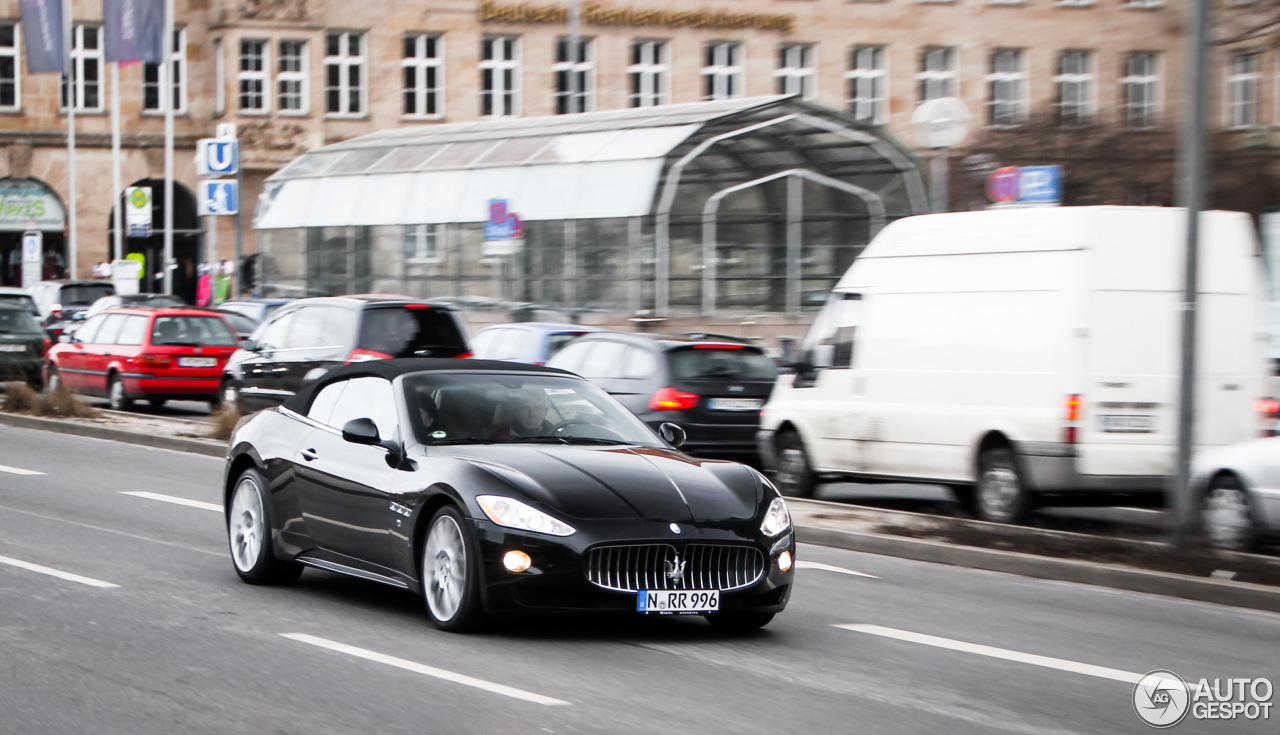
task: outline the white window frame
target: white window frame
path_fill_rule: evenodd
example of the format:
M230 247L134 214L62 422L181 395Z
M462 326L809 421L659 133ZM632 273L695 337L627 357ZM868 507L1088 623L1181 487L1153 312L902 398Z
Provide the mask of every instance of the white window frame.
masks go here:
M75 24L72 31L73 45L71 52L71 62L73 70L76 112L102 112L105 108L104 48L102 28L99 24ZM97 105L89 108L83 104L86 84L84 70L91 65L97 68L97 78L94 84L98 87ZM67 79L64 73L60 78L60 112L67 113ZM84 49L84 33L87 28L94 28L96 37L96 48Z
M779 94L799 94L802 100L811 100L817 98L817 59L817 45L810 43L789 43L779 46L778 59L779 66L773 74L777 80L777 89Z
M368 34L363 31L349 30L345 31L333 30L325 33L324 83L325 87L325 118L365 118L368 113ZM338 69L338 83L336 87L329 84L330 70ZM336 37L338 41L338 50L336 54L330 54L330 41ZM337 109L331 109L330 98L335 90L338 95ZM352 38L359 39L359 53L351 53ZM352 68L357 71L357 86L353 87L351 79ZM353 92L356 102L353 110L352 99Z
M1123 7L1129 9L1152 9L1164 7L1166 3L1165 0L1126 0Z
M569 114L595 110L595 39L577 37L577 49L568 48L573 39L567 37L560 37L556 40L555 59L552 68L554 90L553 95L553 114ZM582 82L582 88L576 91L572 89L575 78ZM569 82L569 88L564 88L563 81ZM562 52L567 53L569 58L562 58Z
M401 117L405 119L424 120L442 119L444 115L445 35L438 33L407 33L402 40L402 54L407 53L409 44L413 43L413 56L403 55L401 62ZM414 83L411 89L405 79L405 70L412 70L414 74ZM413 102L414 112L406 110L407 102L411 95ZM434 72L434 85L426 82L430 72ZM427 111L434 105L435 112Z
M647 107L668 104L670 100L670 42L665 40L650 40L643 39L631 41L631 63L627 69L629 88L629 103L632 108Z
M236 91L237 113L241 115L262 116L270 113L272 107L271 66L271 40L266 38L239 38L237 45L237 84ZM250 97L256 96L260 102L260 107L245 106L245 84L257 85L257 91L248 93ZM244 69L246 62L256 62L258 68ZM248 44L257 49L258 53L246 53Z
M1248 129L1259 125L1260 95L1262 76L1262 52L1256 49L1244 49L1231 52L1227 59L1226 73L1224 88L1224 126L1230 130Z
M274 87L275 100L279 116L305 116L309 114L310 93L309 86L309 42L303 39L287 38L276 40L276 77ZM300 103L299 107L286 107L285 99L296 96ZM287 59L297 59L297 70L286 70L285 66ZM297 83L297 92L286 92L283 86L290 83ZM298 52L286 54L286 44L295 44Z
M12 83L14 92L14 100L12 105L0 105L0 111L11 112L21 111L22 105L22 96L21 91L23 55L21 43L22 39L19 22L8 22L0 25L8 26L11 30L13 42L13 46L0 46L0 58L9 59L12 66L12 77L11 81L0 79L0 83Z
M1056 124L1065 127L1076 127L1090 124L1096 118L1096 53L1085 49L1064 49L1058 53L1056 66L1057 72L1053 78L1055 89L1055 98L1054 107ZM1083 60L1083 70L1063 71L1069 54ZM1080 92L1078 100L1064 103L1064 91L1074 87Z
M441 246L443 235L443 226L436 224L405 224L403 228L403 238L406 264L421 264L438 263L443 261L443 250Z
M1121 123L1124 128L1132 130L1148 130L1156 128L1160 123L1162 117L1161 56L1157 51L1132 51L1124 54L1121 80ZM1146 100L1140 104L1132 101L1131 90L1139 87L1144 88ZM1133 64L1140 58L1145 59L1148 67L1143 74L1134 74ZM1141 123L1135 122L1134 110L1140 110Z
M187 35L185 27L175 27L170 69L173 75L173 82L170 86L177 99L174 113L180 115L187 113L188 103ZM147 107L147 87L159 87L160 65L142 63L143 94L142 99L144 115L164 115L167 97L157 90L158 107ZM148 77L153 70L155 74L155 81L151 81Z
M988 72L986 76L987 90L987 124L992 127L1016 127L1025 124L1027 118L1028 96L1027 50L1019 48L996 48L991 50L988 56ZM1009 98L997 97L997 90L1011 84L1015 93ZM1012 58L1016 60L1016 69L1011 70L998 68L1002 59ZM1000 111L1001 106L1011 109L1012 115Z
M703 46L704 62L701 72L703 80L703 100L716 100L740 98L744 96L745 86L743 57L745 50L743 43L732 41L710 41Z
M929 100L945 97L958 97L959 48L954 46L925 46L920 49L918 70L915 77L917 90L917 105ZM944 61L941 66L936 63L939 57Z
M488 118L520 116L521 98L520 37L512 35L487 35L482 38L479 68L481 76L480 116ZM485 58L486 48L501 53L493 53L493 58ZM486 89L484 80L485 72L489 72L490 87ZM484 104L487 98L490 104L489 112L485 112Z
M868 121L873 124L882 125L888 121L889 78L888 59L888 46L879 44L858 44L849 49L849 69L845 74L847 93L846 108L855 119ZM864 96L860 93L869 83L871 96ZM862 65L869 55L872 62L871 66ZM868 104L870 114L865 114Z

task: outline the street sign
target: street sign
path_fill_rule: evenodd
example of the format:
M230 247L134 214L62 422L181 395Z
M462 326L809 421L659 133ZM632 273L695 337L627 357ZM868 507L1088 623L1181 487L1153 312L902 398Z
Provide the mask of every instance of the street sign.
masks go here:
M235 180L203 180L199 182L200 202L199 215L231 215L238 213L239 195L239 186Z
M992 171L987 180L987 195L992 202L999 205L1060 204L1062 197L1062 173L1061 166L1049 166L1023 167L1004 167Z
M196 151L196 160L198 176L220 176L236 174L239 169L239 142L235 139L206 138L198 141Z
M150 237L152 233L152 192L150 187L126 187L125 192L125 210L126 232L128 237Z
M969 132L972 118L967 106L962 100L954 97L942 97L928 100L920 104L912 115L911 122L914 134L918 142L931 149L952 147L963 141Z
M37 230L24 232L22 238L22 284L24 288L38 283L41 279L42 233Z
M524 235L524 224L520 217L508 207L507 200L494 198L489 200L489 217L484 225L483 240L510 240L520 238Z

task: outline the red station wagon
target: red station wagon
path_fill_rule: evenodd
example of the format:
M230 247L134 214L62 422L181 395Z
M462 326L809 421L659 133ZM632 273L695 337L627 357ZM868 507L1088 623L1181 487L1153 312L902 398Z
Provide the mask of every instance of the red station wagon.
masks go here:
M222 317L209 311L181 308L139 308L111 308L91 318L72 335L49 350L45 364L45 385L52 389L61 381L74 391L108 398L112 409L125 410L136 400L148 400L153 407L160 407L168 400L201 400L216 406L220 400L219 382L225 362L238 346L236 332Z

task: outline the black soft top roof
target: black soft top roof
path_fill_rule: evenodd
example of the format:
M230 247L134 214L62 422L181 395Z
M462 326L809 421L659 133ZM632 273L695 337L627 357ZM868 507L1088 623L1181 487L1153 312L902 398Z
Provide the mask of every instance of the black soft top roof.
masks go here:
M292 411L306 414L315 393L328 384L351 377L378 377L390 380L404 374L435 371L494 372L530 372L570 376L574 375L564 370L536 365L495 360L447 358L396 358L353 363L332 368L321 377L309 383L296 393L285 400L282 405Z

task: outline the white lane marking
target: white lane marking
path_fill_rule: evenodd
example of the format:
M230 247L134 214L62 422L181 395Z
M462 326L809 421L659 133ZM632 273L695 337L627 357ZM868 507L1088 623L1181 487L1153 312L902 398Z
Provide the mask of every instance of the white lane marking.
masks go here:
M569 702L549 697L453 672L428 666L407 660L302 633L281 633L282 637L304 643L440 679L480 689L505 696L548 706L569 705Z
M217 504L150 492L144 491L122 491L122 494L196 508L213 511L221 513L223 508Z
M46 473L14 467L2 465L0 465L0 472L23 476L44 476Z
M860 624L835 624L837 628L908 642L1032 665L1132 684L1138 683L1146 675L1116 669L994 647L874 625ZM1188 687L1193 692L1198 691L1198 684L1188 681Z
M26 570L39 573L82 584L89 586L101 588L117 588L119 585L62 571L4 556L0 556L0 563Z
M797 560L796 567L800 569L813 569L869 578L874 579L881 579L878 576L865 573L840 567L823 563L804 560Z

